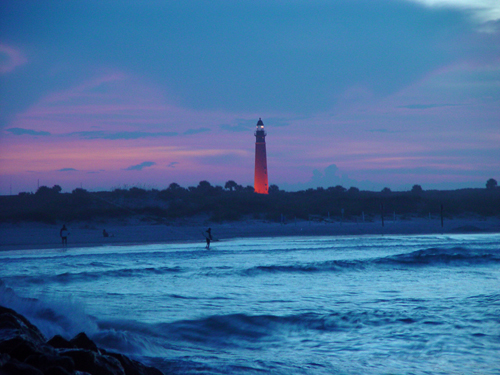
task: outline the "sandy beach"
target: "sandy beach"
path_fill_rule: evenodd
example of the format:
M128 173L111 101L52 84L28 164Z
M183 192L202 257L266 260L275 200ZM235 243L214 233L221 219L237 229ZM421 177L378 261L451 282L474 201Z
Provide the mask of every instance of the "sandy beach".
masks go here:
M394 219L385 220L383 227L381 221L365 222L342 222L291 221L285 224L255 220L249 220L225 223L215 223L200 219L180 220L166 224L136 219L124 221L75 222L66 224L69 230L68 247L79 247L113 245L189 242L198 243L204 247L203 231L211 226L214 239L221 241L234 238L262 237L303 236L370 235L386 234L391 235L444 234L475 233L500 233L500 218L476 218L462 218L446 219L442 228L440 218L415 218L407 220ZM62 247L59 232L62 224L24 223L8 224L4 223L0 225L0 250L38 249ZM110 237L103 237L103 228L109 233Z

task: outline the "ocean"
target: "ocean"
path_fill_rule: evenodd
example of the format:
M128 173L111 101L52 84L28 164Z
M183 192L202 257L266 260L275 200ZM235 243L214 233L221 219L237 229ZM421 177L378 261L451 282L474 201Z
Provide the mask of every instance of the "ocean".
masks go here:
M500 234L469 235L365 236L250 238L213 242L210 250L205 250L204 242L11 251L0 252L0 304L14 309L28 318L49 338L58 333L69 339L83 330L101 347L121 352L169 374L500 374Z

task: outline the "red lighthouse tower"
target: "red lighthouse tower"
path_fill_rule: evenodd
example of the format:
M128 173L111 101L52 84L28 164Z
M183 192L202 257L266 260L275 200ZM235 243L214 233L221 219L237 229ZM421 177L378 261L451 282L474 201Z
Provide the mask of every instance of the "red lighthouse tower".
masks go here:
M268 194L268 181L267 164L266 149L265 136L267 135L264 129L264 125L260 117L258 122L257 122L255 134L256 139L255 156L255 164L254 187L254 192L261 194Z

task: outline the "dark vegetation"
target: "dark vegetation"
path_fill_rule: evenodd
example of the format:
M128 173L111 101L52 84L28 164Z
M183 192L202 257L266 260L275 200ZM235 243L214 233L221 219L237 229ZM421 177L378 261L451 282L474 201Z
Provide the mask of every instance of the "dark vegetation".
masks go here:
M269 195L255 194L250 186L244 187L229 180L224 187L211 185L208 181L202 181L195 187L184 188L175 183L170 184L168 188L163 190L147 190L136 187L128 189L116 189L112 191L90 192L79 188L70 193L61 193L61 187L57 185L51 188L44 186L40 187L36 193L21 193L16 196L0 196L0 222L36 221L49 223L103 219L136 217L146 220L154 220L165 222L176 219L204 216L213 221L234 221L246 218L279 221L284 217L288 220L298 219L333 220L358 220L362 217L369 221L383 212L388 216L395 214L402 219L421 216L440 215L442 206L445 217L465 215L496 216L500 215L500 190L495 180L489 179L484 189L463 189L450 191L424 190L418 185L413 186L412 191L394 192L385 187L381 192L361 191L354 187L347 189L341 186L312 189L295 192L282 191L275 185L270 186Z

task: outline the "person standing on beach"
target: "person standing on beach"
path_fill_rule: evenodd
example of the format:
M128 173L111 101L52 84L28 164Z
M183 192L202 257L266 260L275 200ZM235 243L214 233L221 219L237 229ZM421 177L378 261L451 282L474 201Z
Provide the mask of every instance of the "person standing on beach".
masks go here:
M205 232L208 234L204 237L206 237L206 244L207 242L206 248L209 249L210 247L210 243L212 239L211 228L207 228L209 229Z
M65 225L64 224L60 231L60 236L62 240L62 244L65 245L67 245L67 237L69 233Z

